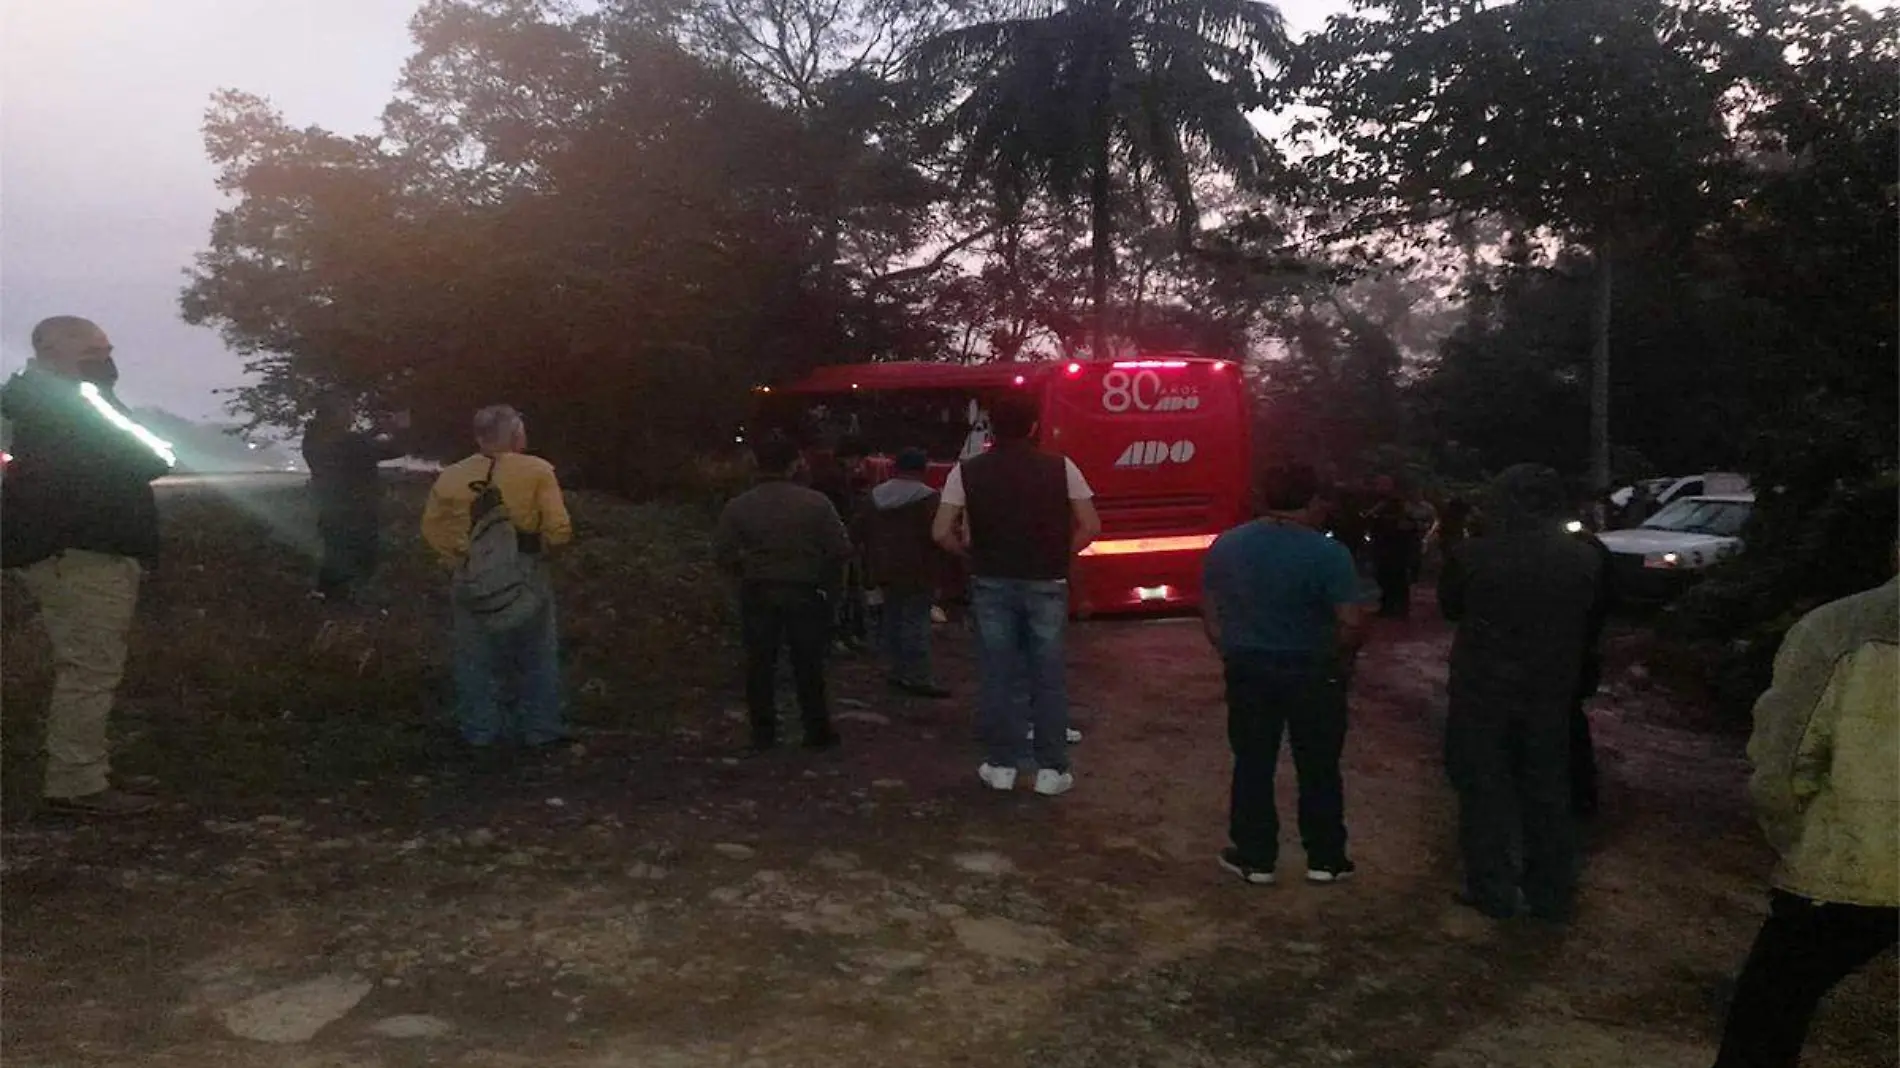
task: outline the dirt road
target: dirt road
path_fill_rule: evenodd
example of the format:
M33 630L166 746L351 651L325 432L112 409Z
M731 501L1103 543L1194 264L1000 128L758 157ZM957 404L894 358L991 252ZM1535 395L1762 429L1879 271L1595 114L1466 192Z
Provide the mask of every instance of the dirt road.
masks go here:
M739 713L715 701L664 742L601 731L555 763L485 778L445 770L242 811L170 811L147 824L92 828L28 821L5 834L5 1040L8 1065L347 1068L418 1065L733 1068L834 1065L1221 1068L1337 1065L1526 1068L1704 1068L1711 1058L1723 989L1759 919L1766 858L1744 814L1739 740L1652 726L1658 697L1619 677L1597 716L1607 778L1606 815L1592 834L1581 919L1570 930L1483 921L1453 906L1452 809L1437 758L1447 633L1429 621L1383 631L1360 670L1348 750L1348 812L1359 879L1343 886L1249 888L1218 871L1228 769L1216 673L1193 623L1090 623L1072 635L1078 789L1057 801L978 790L967 706L888 699L867 664L841 666L843 752L733 761ZM1891 959L1842 988L1815 1029L1808 1066L1893 1064L1895 973ZM949 679L970 693L968 648L952 627L941 639Z

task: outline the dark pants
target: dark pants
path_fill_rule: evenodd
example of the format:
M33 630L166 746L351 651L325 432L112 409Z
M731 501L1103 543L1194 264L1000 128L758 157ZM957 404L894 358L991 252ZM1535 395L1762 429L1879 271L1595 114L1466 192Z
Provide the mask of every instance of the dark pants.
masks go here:
M1347 836L1343 820L1343 793L1340 763L1347 724L1346 694L1343 682L1330 658L1307 654L1232 656L1225 665L1229 739L1234 758L1230 814L1230 839L1248 866L1270 869L1277 863L1279 823L1274 786L1282 735L1289 736L1299 787L1298 817L1301 836L1309 867L1337 866L1345 861Z
M889 675L894 682L916 686L933 685L931 651L933 594L927 589L886 588L883 593L881 626Z
M1900 942L1900 909L1819 903L1777 890L1771 897L1771 914L1759 932L1740 977L1715 1068L1795 1068L1812 1017L1821 998L1843 978Z
M322 516L318 524L322 545L322 556L317 579L317 590L327 596L346 597L353 585L366 581L372 577L378 565L379 549L379 533L375 514Z
M1595 756L1591 726L1583 701L1579 700L1572 707L1570 718L1569 759L1572 813L1579 816L1592 816L1598 811L1599 803L1598 769Z
M1389 549L1383 550L1375 548L1374 555L1375 577L1381 592L1380 615L1389 618L1409 619L1413 574L1413 561L1410 555L1402 551Z
M748 707L754 743L769 744L776 739L777 714L775 688L780 649L788 647L806 739L818 742L831 734L826 692L825 669L832 619L829 600L816 585L777 583L747 583L741 593L742 625L746 657Z
M836 640L854 649L863 645L869 634L869 618L861 565L854 560L846 566L834 605L834 623Z
M1574 904L1576 867L1570 784L1570 718L1568 705L1562 701L1522 704L1454 698L1447 724L1446 767L1459 799L1459 833L1468 896L1482 910L1496 916L1516 912L1520 892L1534 913L1553 919L1567 918Z

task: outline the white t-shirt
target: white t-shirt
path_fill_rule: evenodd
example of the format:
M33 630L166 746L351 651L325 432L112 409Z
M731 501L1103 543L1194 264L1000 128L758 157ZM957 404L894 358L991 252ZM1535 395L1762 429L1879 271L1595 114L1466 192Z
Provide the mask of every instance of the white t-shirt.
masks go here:
M940 495L940 503L961 509L968 506L962 478L962 466L960 462L951 472ZM1092 490L1077 466L1065 456L1064 461L1066 478L1067 496L1070 501L1083 501L1092 499Z

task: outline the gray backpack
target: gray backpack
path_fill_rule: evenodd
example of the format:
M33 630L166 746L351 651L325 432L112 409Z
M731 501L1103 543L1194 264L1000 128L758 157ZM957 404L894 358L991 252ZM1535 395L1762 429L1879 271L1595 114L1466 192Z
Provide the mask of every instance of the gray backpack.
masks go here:
M451 590L454 602L490 633L505 633L519 629L539 614L547 602L535 561L521 551L516 528L493 478L498 459L492 459L487 476L469 487L477 492L470 509L470 535L467 553L455 570Z

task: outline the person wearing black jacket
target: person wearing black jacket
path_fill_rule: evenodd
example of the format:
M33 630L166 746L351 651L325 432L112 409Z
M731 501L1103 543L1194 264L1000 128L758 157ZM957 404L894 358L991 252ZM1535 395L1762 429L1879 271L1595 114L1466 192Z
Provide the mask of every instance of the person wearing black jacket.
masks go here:
M378 465L402 455L402 450L388 433L369 434L355 428L355 413L347 401L335 397L324 401L305 429L302 446L316 508L323 551L315 592L327 600L350 601L353 586L370 579L378 565L381 486Z
M1544 466L1525 464L1506 469L1494 482L1487 501L1485 531L1459 548L1439 580L1439 604L1445 617L1458 625L1451 655L1445 747L1447 771L1459 798L1460 845L1465 871L1463 902L1494 918L1509 918L1526 907L1534 916L1562 923L1572 915L1577 879L1571 787L1574 718L1594 629L1601 626L1602 562L1598 552L1563 531L1567 499L1561 477Z
M169 446L134 421L113 391L118 376L109 339L98 326L82 318L62 316L42 321L33 331L34 360L0 389L0 415L8 427L11 459L0 482L0 566L16 573L36 603L53 650L55 677L45 732L46 765L44 794L49 808L79 815L133 815L150 809L155 800L110 788L107 733L109 716L123 672L142 570L159 556L160 530L152 482L169 471L175 459Z

